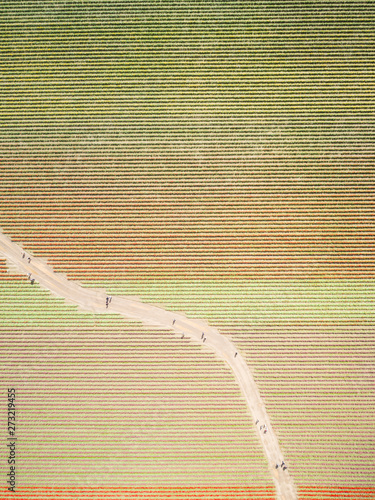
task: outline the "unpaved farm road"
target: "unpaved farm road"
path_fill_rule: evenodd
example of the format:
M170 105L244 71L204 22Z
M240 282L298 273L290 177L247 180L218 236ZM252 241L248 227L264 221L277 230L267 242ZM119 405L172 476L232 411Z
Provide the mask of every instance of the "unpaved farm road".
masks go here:
M67 280L62 274L56 273L47 265L43 259L33 257L28 252L23 259L24 250L0 231L0 252L23 273L30 274L43 287L49 289L52 293L94 313L117 313L129 318L138 320L146 324L172 330L190 337L213 351L230 366L239 385L253 418L254 425L258 421L256 426L257 432L269 464L269 469L276 487L277 498L281 500L293 500L298 498L297 491L288 468L284 472L280 467L276 470L275 465L281 463L284 459L276 435L273 430L251 372L245 361L230 340L204 322L196 319L190 319L181 314L176 314L158 307L120 296L113 296L107 310L106 299L107 295L104 290L98 290L81 287L73 281ZM267 433L259 429L262 425L267 425ZM207 339L203 342L202 335Z

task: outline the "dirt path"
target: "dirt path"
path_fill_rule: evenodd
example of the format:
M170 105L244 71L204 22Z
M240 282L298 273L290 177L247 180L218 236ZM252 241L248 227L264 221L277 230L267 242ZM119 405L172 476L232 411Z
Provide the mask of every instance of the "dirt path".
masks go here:
M293 500L298 498L297 491L288 469L284 471L279 467L276 471L275 465L281 463L284 459L276 435L273 430L251 372L244 359L229 339L219 333L219 331L202 321L188 318L183 315L169 312L158 307L146 304L120 296L114 296L106 309L106 291L80 287L77 283L67 280L63 275L56 273L41 258L35 258L26 252L23 258L24 250L0 231L0 251L21 273L30 274L43 287L48 289L57 296L62 297L84 309L97 313L118 313L127 318L136 319L146 324L166 328L188 336L212 350L231 367L252 416L254 424L258 421L256 426L257 432L269 464L269 469L275 484L278 499L287 500ZM264 429L260 430L263 425L267 426L267 431L264 435Z

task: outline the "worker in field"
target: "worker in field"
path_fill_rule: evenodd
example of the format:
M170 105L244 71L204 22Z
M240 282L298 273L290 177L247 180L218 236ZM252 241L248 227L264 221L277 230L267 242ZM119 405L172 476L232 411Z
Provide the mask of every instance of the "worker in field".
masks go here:
M204 332L202 332L201 339L205 338L204 337Z
M238 353L236 352L234 357L236 358L236 357Z

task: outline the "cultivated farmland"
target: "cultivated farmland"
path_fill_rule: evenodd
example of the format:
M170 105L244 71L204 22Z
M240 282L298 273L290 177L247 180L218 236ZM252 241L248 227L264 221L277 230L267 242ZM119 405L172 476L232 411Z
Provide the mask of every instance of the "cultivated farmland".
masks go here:
M15 241L84 286L104 288L111 294L131 295L208 322L233 340L250 365L302 499L374 498L374 249L374 183L373 112L375 15L373 2L354 1L276 2L165 1L59 0L52 2L1 2L0 31L2 97L0 103L0 228ZM4 364L1 374L5 389L13 376L21 398L20 494L29 499L50 495L43 477L68 498L111 496L157 498L275 498L272 481L235 382L226 367L197 345L180 340L168 331L155 331L114 316L99 317L78 311L29 283L24 276L9 277L3 261L1 316ZM82 440L78 450L72 437ZM81 484L72 483L77 472Z
M234 379L229 370L211 354L188 339L182 340L171 332L147 329L138 323L125 321L116 315L103 316L80 312L36 286L31 285L24 276L8 276L2 261L1 286L1 336L4 347L2 351L2 386L4 391L9 384L17 388L18 434L20 442L19 475L20 491L42 486L67 487L85 486L104 487L110 475L111 484L117 488L158 486L171 487L198 487L214 485L225 492L226 487L241 485L250 492L257 491L266 499L273 488L266 461Z
M320 484L359 487L373 484L368 472L373 469L373 438L368 435L368 428L374 428L373 376L374 342L374 288L371 282L324 282L284 282L280 280L255 283L239 282L234 287L232 282L192 283L179 286L158 282L141 286L130 283L112 285L110 293L137 294L146 302L161 302L169 309L185 310L188 315L207 318L224 334L229 335L245 356L253 370L256 381L278 434L282 446L293 465L293 473L298 485L316 487L315 473L319 477Z

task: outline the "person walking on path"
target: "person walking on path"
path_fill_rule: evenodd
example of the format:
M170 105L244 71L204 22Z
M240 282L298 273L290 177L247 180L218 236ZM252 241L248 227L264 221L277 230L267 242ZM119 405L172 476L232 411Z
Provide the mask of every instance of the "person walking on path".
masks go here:
M172 325L174 325L176 321L176 319L174 319Z
M32 262L31 261L31 258L29 256L28 258L28 263Z
M22 258L25 258L25 253L23 253Z

